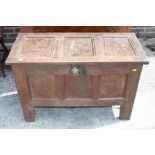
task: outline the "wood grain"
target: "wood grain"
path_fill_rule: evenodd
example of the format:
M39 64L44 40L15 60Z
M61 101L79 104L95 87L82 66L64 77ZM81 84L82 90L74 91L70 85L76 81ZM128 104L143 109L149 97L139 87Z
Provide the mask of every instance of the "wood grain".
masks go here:
M23 34L19 34L14 44L10 54L6 62L6 63L10 64L19 63L45 63L80 62L119 62L126 62L145 63L149 63L146 59L146 55L135 35L136 34L130 33L39 33L35 34L31 33L27 33Z
M138 85L141 72L142 68L142 66L140 67L138 67L136 72L134 72L130 74L128 74L128 78L126 84L126 88L124 94L125 92L125 101L123 105L121 105L120 113L119 118L122 119L130 119L133 107L136 94Z
M12 65L12 67L14 78L16 85L18 93L21 103L21 104L23 111L25 120L29 122L30 121L34 121L35 119L35 114L33 104L31 104L31 95L29 87L29 85L26 73L23 65Z

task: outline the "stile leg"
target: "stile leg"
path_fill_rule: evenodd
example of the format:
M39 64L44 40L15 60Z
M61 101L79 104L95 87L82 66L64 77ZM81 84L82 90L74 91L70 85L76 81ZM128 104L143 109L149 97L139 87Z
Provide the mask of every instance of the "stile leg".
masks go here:
M125 96L126 100L124 104L122 106L121 104L119 119L124 119L129 120L131 116L132 111L134 103L135 97L137 90L139 79L141 73L142 67L143 66L141 66L137 68L136 71L137 72L132 72L132 73L128 75L128 80L127 82Z
M25 121L30 122L36 121L35 120L35 113L34 108L30 108L25 106L25 104L23 105L22 103L22 108L24 116Z
M129 104L127 103L126 103L123 105L121 105L119 119L131 120L130 119L131 115L133 106L133 102Z
M31 103L31 95L29 89L28 81L27 77L26 72L23 65L19 64L14 64L16 65L12 65L12 68L13 72L16 85L22 108L25 120L26 121L31 122L35 120L35 114L33 105Z

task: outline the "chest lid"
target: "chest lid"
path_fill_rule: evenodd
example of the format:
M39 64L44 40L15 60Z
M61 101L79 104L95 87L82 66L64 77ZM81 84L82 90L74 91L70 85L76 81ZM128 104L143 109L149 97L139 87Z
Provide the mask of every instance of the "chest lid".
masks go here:
M10 64L19 63L50 63L63 62L67 63L74 62L109 62L107 63L114 62L129 62L144 63L148 63L145 53L134 33L19 33L15 42L12 48L6 63Z

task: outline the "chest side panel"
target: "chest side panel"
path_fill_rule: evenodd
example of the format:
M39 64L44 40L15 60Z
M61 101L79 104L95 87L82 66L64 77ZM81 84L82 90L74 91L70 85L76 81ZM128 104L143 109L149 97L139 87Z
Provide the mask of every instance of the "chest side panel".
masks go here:
M94 71L94 66L92 65L87 66L83 66L86 71L85 75L74 75L70 74L69 69L70 71L70 65L67 67L61 68L61 65L50 66L44 65L39 66L27 67L26 71L27 71L28 78L31 97L34 104L39 104L42 100L42 105L49 105L68 106L72 105L73 106L90 106L101 105L108 101L116 101L116 104L118 99L123 100L126 89L126 83L130 69L126 72L120 72L119 69L115 68L115 73L112 69L112 65L110 69L104 69L105 67L99 69L99 71ZM53 67L56 70L49 70ZM64 71L61 72L59 71L63 69Z
M56 77L50 74L31 74L28 76L30 88L32 100L34 98L50 98L55 97L53 98L57 97L56 90L57 92L56 87L56 81L57 83Z
M46 75L42 75L37 74L39 75L33 75L29 76L29 80L30 88L32 99L38 99L42 98L46 99L59 98L59 93L63 93L65 99L74 98L88 99L88 98L92 99L93 97L93 91L94 93L93 87L94 83L93 82L93 78L97 78L97 85L95 85L96 89L95 90L97 95L97 99L102 98L123 97L125 85L126 77L128 76L124 75L117 75L113 74L100 76L80 76L76 77L68 76L62 76L61 84L62 83L64 83L64 87L61 87L59 90L57 89L59 85L58 81L56 76L52 76L52 74Z
M65 98L92 98L92 85L91 76L65 76L64 80L65 86Z
M127 79L127 75L125 74L104 74L106 75L98 76L97 94L98 98L119 97L124 97L125 85L125 83Z

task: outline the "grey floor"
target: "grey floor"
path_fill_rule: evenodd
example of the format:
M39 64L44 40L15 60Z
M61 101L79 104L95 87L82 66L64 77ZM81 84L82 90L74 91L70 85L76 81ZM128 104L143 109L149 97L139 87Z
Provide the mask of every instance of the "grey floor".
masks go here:
M111 107L95 108L35 108L36 114L36 121L32 123L25 122L22 113L18 97L13 78L12 73L10 68L7 68L6 71L7 77L5 78L0 77L0 128L39 128L62 129L83 128L99 128L97 129L106 128L114 129L117 128L155 128L155 57L149 57L150 65L145 65L142 72L136 97L131 119L130 121L119 120L118 118L119 110L118 106ZM145 45L155 41L151 39L150 41L146 40L140 40L145 47ZM153 56L155 54L147 49L145 50L149 56Z

